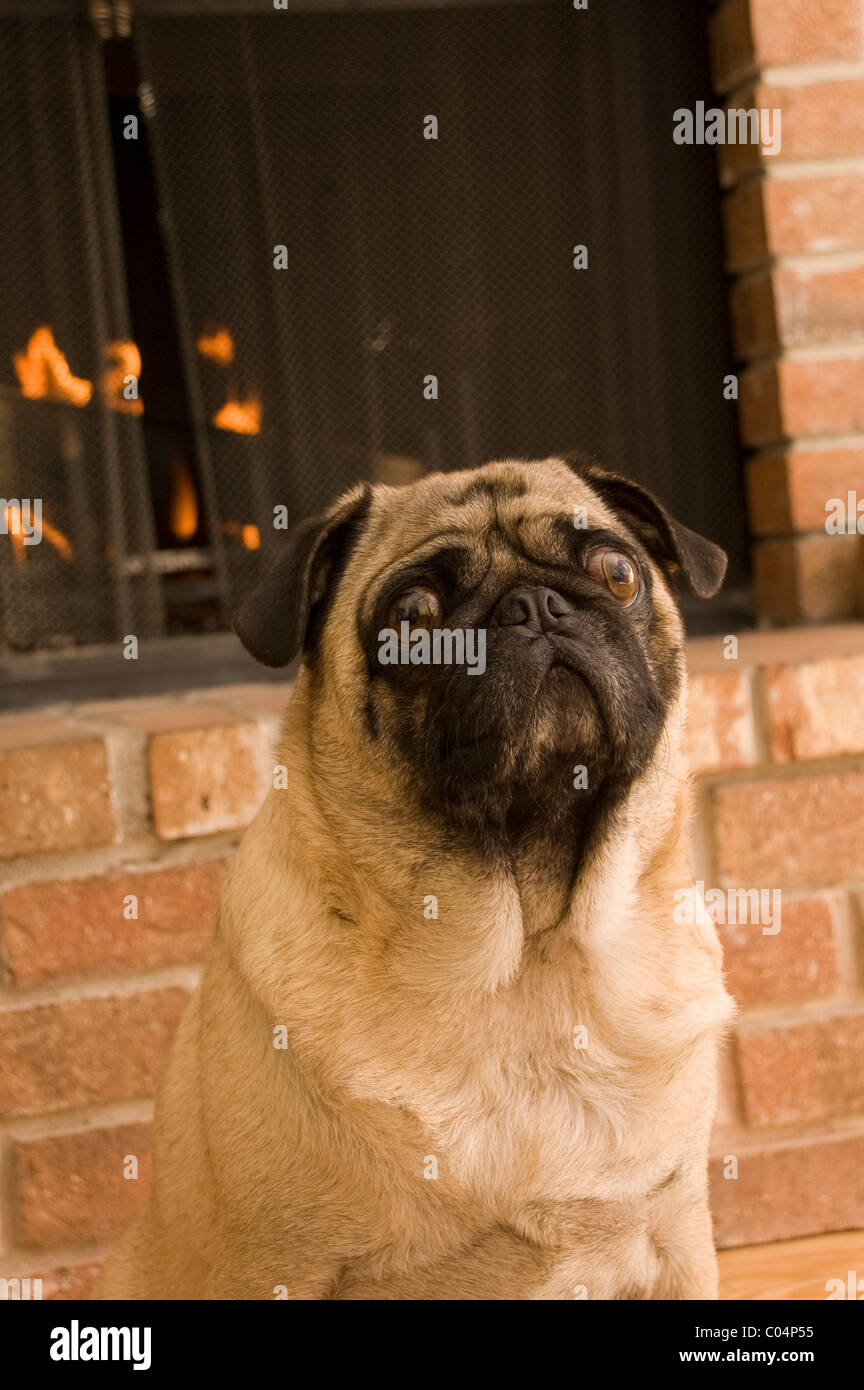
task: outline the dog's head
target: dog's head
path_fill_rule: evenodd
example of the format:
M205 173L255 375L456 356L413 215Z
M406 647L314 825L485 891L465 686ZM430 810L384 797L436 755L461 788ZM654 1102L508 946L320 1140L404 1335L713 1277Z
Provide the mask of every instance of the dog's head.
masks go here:
M669 583L675 573L699 596L713 595L722 582L726 559L721 549L676 522L650 494L631 481L590 466L554 459L538 462L501 462L468 472L434 474L404 488L358 486L324 516L301 524L281 559L241 606L234 627L251 654L268 665L284 665L302 650L314 700L338 712L337 727L360 759L386 760L426 813L485 838L510 838L541 818L551 831L574 807L615 803L654 760L683 680L683 628Z

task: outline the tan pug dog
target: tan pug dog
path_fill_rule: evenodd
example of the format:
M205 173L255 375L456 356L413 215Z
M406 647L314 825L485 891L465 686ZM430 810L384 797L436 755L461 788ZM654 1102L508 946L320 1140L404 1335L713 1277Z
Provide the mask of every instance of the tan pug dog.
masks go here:
M241 608L235 627L252 654L274 666L305 653L277 753L289 785L271 790L232 863L203 980L182 1021L157 1106L154 1191L149 1206L107 1263L97 1296L160 1299L687 1299L716 1297L717 1277L705 1176L718 1043L731 1010L713 926L676 926L673 894L689 884L686 849L687 777L681 751L685 690L682 624L666 577L676 570L698 595L713 594L725 573L724 553L672 520L648 493L622 478L553 459L427 477L402 489L356 487L323 517L302 525L280 561ZM442 629L485 637L485 663L410 660Z

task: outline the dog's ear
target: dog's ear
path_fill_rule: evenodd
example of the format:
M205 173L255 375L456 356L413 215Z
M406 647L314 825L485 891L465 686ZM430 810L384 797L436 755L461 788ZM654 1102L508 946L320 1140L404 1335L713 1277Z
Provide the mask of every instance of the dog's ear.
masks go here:
M308 641L315 618L321 615L320 606L363 521L370 505L372 490L368 483L363 483L341 498L326 514L308 519L298 524L287 540L284 552L245 599L234 616L233 627L245 647L260 662L273 668L287 665Z
M578 468L580 473L604 502L616 512L669 575L679 570L693 592L701 598L711 597L719 590L724 578L728 561L725 552L717 545L675 520L649 491L621 475L610 473L592 464Z

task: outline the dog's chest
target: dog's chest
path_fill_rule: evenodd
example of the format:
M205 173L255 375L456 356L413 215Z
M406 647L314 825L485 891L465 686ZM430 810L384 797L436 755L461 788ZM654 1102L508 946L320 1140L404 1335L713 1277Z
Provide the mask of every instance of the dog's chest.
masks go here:
M712 1015L724 1002L718 976L716 995L709 979L699 1007L657 1007L657 998L632 983L640 973L590 971L590 989L585 988L588 971L557 969L548 981L538 974L490 1013L474 1019L462 1033L469 1045L461 1066L438 1074L429 1113L436 1145L460 1181L498 1201L535 1199L547 1208L597 1199L604 1202L636 1200L664 1180L707 1135L714 1103L716 1029Z
M632 1060L595 1039L595 1055L587 1056L579 1035L573 1043L546 1052L506 1050L482 1058L457 1091L438 1097L439 1111L431 1126L435 1146L458 1181L504 1209L515 1202L527 1220L532 1202L546 1224L568 1223L575 1207L589 1200L628 1200L644 1193L670 1173L691 1143L693 1125L692 1100L697 1100L695 1120L709 1104L691 1078L692 1064L682 1063L677 1072L636 1079Z

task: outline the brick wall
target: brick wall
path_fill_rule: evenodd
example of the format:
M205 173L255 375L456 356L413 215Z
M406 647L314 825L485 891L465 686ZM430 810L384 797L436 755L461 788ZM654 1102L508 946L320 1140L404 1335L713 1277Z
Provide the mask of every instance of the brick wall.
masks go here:
M693 874L708 887L781 890L781 930L775 934L754 923L719 926L729 985L741 1008L725 1061L721 1105L713 1144L712 1200L718 1244L728 1246L862 1226L864 1218L864 835L864 627L854 626L745 635L739 641L737 659L725 660L720 637L691 642L691 760L696 777L698 813L693 828Z
M856 574L861 543L856 535L826 535L826 501L853 493L864 502L864 7L856 0L722 0L711 27L714 85L728 106L782 111L781 149L775 156L749 145L718 146L724 202L728 270L736 277L730 295L735 352L740 360L739 419L743 442L752 452L747 465L751 529L755 537L754 570L759 610L770 619L833 619L854 615L861 602Z
M105 702L43 713L0 716L0 949L0 1275L41 1275L46 1297L79 1298L93 1280L102 1252L143 1202L149 1179L149 1130L153 1097L167 1050L207 948L227 861L271 778L269 751L287 700L287 687L256 685L170 698Z
M87 1289L104 1249L143 1201L149 1177L149 1125L158 1074L208 941L226 861L271 776L270 748L288 692L270 684L144 701L116 702L0 719L0 857L5 865L0 900L3 975L0 987L0 1274L43 1276L46 1296L74 1298ZM731 985L743 1009L726 1060L713 1167L713 1196L718 1240L728 1245L864 1225L864 999L861 916L864 887L864 627L741 637L737 659L725 660L721 637L692 642L691 757L698 776L692 872L707 886L782 889L781 931L774 936L751 924L722 928Z

